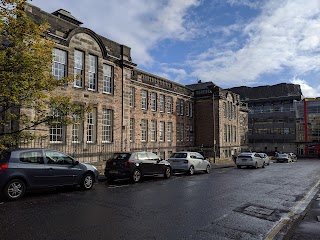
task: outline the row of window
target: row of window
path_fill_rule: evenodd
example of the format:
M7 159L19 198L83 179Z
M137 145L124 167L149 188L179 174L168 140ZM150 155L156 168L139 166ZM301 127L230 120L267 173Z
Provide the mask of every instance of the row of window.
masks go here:
M55 48L53 50L53 56L52 73L58 81L63 78L67 76L67 51ZM85 88L85 65L85 52L78 50L74 50L74 88ZM88 90L93 91L97 91L98 87L98 57L89 53L88 58L88 78L86 86ZM114 83L113 76L113 66L103 63L102 66L103 73L102 82L102 89L103 93L113 94L113 87Z
M72 126L72 143L81 143L85 141L88 143L95 143L98 141L97 136L97 130L102 131L101 132L101 143L109 143L113 142L113 110L109 109L102 109L102 115L101 128L97 129L97 112L95 108L87 114L85 122L80 120L80 116L76 114L73 115L74 122ZM59 122L59 116L55 115L57 119L55 123L50 126L49 131L50 143L62 143L66 141L66 126ZM85 139L83 138L85 134Z
M163 142L173 142L173 122L168 122L153 120L149 121L145 119L142 119L140 124L141 132L141 141L144 142L158 142L156 141ZM177 141L183 142L184 141L193 141L193 126L188 124L186 126L183 124L177 124L176 129L177 136ZM134 142L135 136L135 127L136 123L134 118L130 118L130 131L129 138L130 142Z
M225 124L224 127L224 141L228 143L234 142L234 144L237 140L237 131L236 126L228 125Z
M284 127L286 128L261 128L249 129L249 135L256 134L295 134L295 128L288 128Z
M151 111L155 111L164 112L167 110L167 113L172 114L173 112L173 97L169 96L165 96L164 94L159 94L158 98L158 93L154 92L150 92L150 107ZM176 106L176 110L177 114L182 116L185 114L186 116L193 117L193 106L192 102L185 102L185 101L181 99L177 99ZM141 90L141 109L144 110L148 110L149 106L149 94L147 90ZM130 91L130 107L135 107L135 88L131 86Z
M230 101L222 103L224 104L224 117L227 118L232 119L236 119L237 114L236 113L236 106L231 102Z

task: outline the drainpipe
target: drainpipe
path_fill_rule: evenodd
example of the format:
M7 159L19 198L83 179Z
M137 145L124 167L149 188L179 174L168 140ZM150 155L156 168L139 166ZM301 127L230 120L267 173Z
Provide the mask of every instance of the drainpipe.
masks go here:
M121 102L121 151L123 151L123 137L124 131L123 127L124 119L123 121L124 115L124 61L123 54L124 56L123 49L123 45L120 45L121 51L121 63L120 61L121 67L121 81L122 85Z
M304 101L304 129L305 145L305 153L307 157L309 154L307 143L308 141L308 128L307 123L308 125L307 120L307 102L305 98Z

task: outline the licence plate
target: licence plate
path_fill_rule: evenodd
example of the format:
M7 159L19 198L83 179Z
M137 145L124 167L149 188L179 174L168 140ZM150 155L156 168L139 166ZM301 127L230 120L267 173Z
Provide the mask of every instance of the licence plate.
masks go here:
M108 173L113 174L117 174L118 172L118 170L110 170L110 172Z
M247 161L247 159L242 159L242 161Z

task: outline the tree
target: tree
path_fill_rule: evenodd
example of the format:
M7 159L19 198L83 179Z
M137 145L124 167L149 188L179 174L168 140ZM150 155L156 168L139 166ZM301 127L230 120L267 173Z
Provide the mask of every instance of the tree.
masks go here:
M30 131L40 124L50 124L55 121L58 112L60 123L68 124L71 120L72 113L76 112L78 114L85 109L72 102L70 97L66 96L57 95L54 90L58 87L65 84L70 79L56 80L52 73L52 50L55 43L46 36L49 26L46 22L38 24L26 16L25 8L26 0L1 0L0 7L0 36L2 36L0 40L0 129L0 149L6 147L13 146L22 139L36 137L36 134ZM52 109L51 113L48 109Z

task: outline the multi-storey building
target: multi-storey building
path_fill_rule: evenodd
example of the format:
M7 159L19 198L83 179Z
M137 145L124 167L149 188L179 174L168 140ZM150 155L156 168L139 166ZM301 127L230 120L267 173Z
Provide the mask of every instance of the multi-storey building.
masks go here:
M200 146L207 149L210 148L214 151L214 156L220 158L229 158L233 155L240 152L242 148L246 148L246 144L248 111L246 104L241 102L239 95L227 90L222 89L211 82L207 82L203 83L199 80L198 84L186 85L190 88L194 90L195 120L195 130L196 134L195 139L195 146Z
M297 143L297 154L301 156L312 157L320 157L320 98L306 98L301 101L296 101L295 104L297 124L296 128L297 130L297 135L296 139Z
M48 135L48 144L41 142L41 146L62 149L79 156L86 152L91 156L95 153L98 160L104 157L102 153L108 150L117 151L128 151L138 149L143 149L155 152L166 158L174 151L194 145L194 123L193 91L185 86L143 71L136 68L136 64L132 62L130 48L115 42L97 34L89 29L81 27L82 23L68 12L61 9L50 14L32 5L27 5L26 10L29 17L39 22L45 19L50 25L48 36L56 42L53 51L53 59L52 72L58 81L64 77L75 75L74 82L56 90L54 94L70 95L73 101L90 106L90 111L85 113L84 117L74 116L76 123L70 126L63 126L59 122L49 127L42 125L33 130L43 136Z
M296 139L296 118L294 106L294 102L302 100L302 95L300 85L284 83L270 86L248 87L239 87L231 88L230 90L240 95L242 101L248 103L249 111L248 128L249 126L248 144L249 148L255 151L267 152L271 153L278 152L297 152Z

